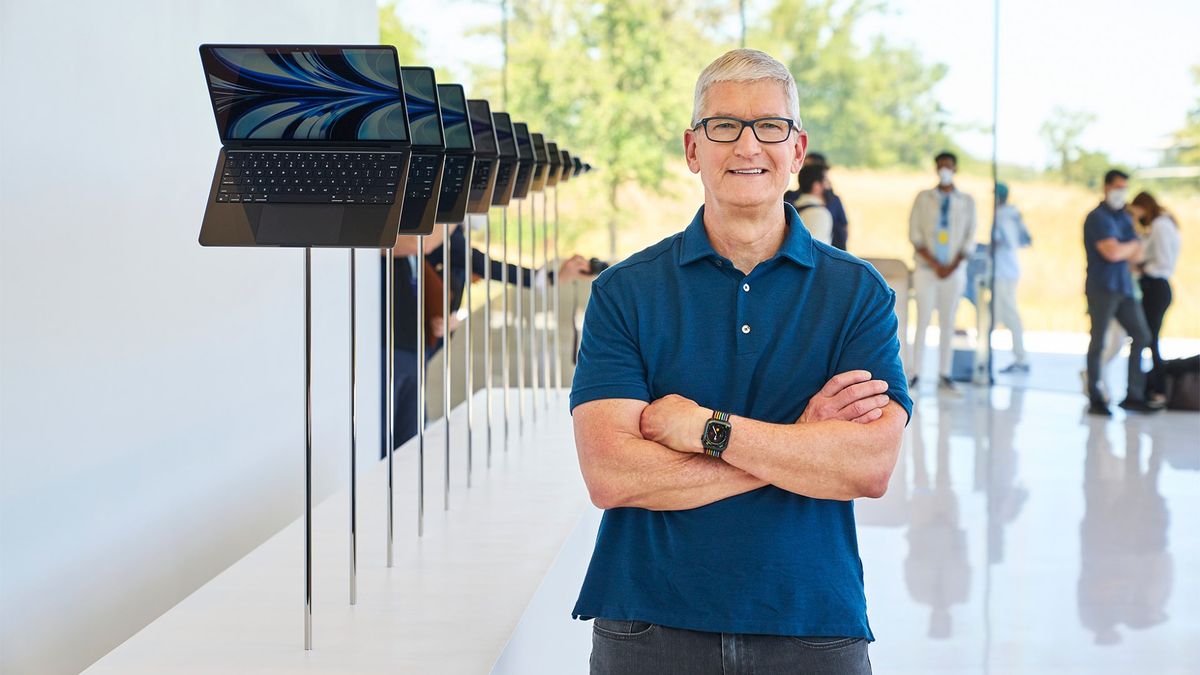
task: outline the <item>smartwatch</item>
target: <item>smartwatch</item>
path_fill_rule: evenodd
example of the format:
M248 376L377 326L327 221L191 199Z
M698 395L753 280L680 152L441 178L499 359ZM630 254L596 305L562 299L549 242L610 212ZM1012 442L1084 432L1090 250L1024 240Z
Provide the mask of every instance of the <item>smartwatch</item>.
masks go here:
M731 434L730 414L726 412L719 412L714 410L712 416L707 422L701 440L704 453L712 457L720 458L722 453L728 446Z

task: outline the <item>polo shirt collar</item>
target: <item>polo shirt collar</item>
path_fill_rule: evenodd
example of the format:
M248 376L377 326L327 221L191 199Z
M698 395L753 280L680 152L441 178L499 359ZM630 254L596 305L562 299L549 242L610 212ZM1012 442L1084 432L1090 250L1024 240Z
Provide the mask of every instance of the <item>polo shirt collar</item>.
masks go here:
M804 226L798 213L792 205L785 202L782 204L788 229L780 248L775 257L784 257L803 267L813 267L813 243L811 235ZM723 259L712 246L704 226L704 207L701 206L683 233L679 259L680 267L699 260L710 258L719 260Z

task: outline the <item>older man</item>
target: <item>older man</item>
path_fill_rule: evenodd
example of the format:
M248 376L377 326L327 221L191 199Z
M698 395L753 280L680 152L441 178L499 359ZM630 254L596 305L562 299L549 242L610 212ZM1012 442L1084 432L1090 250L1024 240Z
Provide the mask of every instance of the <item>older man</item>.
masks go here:
M756 50L733 50L707 66L696 84L692 125L683 135L688 166L704 183L705 203L685 230L610 268L594 282L571 397L580 466L593 503L606 510L574 616L594 620L592 673L816 672L870 673L866 642L874 638L868 626L852 499L883 495L894 466L911 403L899 357L893 294L871 266L812 238L792 206L781 201L791 175L799 170L808 142L799 117L795 80L781 63Z

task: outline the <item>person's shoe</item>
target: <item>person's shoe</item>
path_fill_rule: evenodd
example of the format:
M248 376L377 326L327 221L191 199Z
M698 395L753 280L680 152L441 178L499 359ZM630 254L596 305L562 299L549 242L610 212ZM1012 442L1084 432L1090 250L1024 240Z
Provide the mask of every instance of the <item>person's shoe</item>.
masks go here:
M939 377L938 384L938 392L943 393L957 395L961 393L959 388L951 378L943 375Z
M1161 403L1151 402L1143 400L1133 400L1126 398L1117 405L1128 412L1149 413L1161 411L1164 407Z
M1022 362L1014 362L998 372L1004 374L1028 374L1030 370L1029 364Z
M1163 405L1156 401L1147 401L1126 399L1117 404L1127 411L1132 412L1157 412L1163 409Z
M1112 412L1104 401L1091 399L1086 412L1090 415L1105 417L1112 417Z
M919 380L918 376L914 374L909 378L908 382L908 386L910 389L916 386Z

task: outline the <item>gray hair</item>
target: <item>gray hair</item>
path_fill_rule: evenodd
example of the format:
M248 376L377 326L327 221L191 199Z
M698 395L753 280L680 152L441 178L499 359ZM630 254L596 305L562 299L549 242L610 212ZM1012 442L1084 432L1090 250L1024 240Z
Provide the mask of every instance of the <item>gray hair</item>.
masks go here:
M789 113L799 128L803 125L799 114L798 95L796 81L786 66L771 56L762 51L751 49L735 49L727 52L708 65L699 76L695 87L692 126L694 127L699 121L708 90L715 84L722 82L751 82L761 80L773 80L782 85L789 104Z

